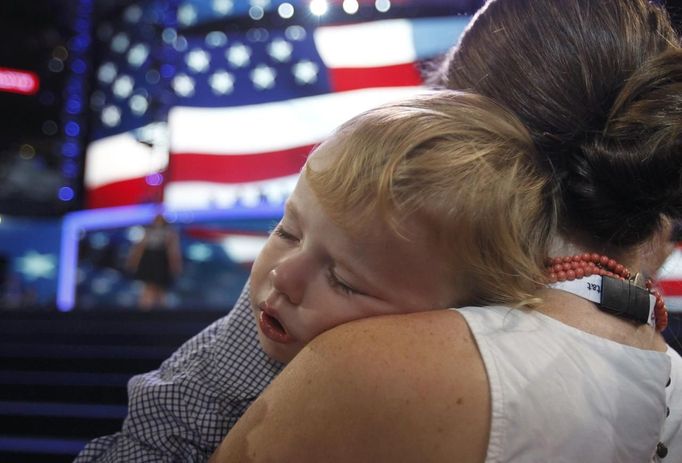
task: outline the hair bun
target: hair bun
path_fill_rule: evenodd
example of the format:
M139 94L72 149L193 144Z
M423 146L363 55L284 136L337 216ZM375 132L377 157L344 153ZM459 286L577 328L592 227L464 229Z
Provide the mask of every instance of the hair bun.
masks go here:
M562 188L566 211L577 228L591 232L594 238L616 245L626 246L636 244L647 238L660 224L661 215L677 218L682 217L682 49L674 48L661 53L640 66L626 82L616 99L602 133L582 143L579 149L570 154L563 166L566 170Z

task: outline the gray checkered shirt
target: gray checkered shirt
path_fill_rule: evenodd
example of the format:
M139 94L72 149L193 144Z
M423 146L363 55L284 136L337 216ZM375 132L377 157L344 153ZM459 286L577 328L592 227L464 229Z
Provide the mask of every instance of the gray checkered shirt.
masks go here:
M282 369L283 365L268 358L259 345L257 331L250 308L247 283L232 311L226 316L215 322L183 345L155 371L135 376L128 383L128 414L119 433L94 439L81 452L73 463L99 462L205 462L251 403Z

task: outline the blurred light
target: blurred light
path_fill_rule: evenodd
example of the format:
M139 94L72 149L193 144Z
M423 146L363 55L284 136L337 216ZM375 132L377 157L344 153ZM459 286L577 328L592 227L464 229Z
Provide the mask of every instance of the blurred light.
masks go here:
M175 29L171 28L167 28L162 31L162 40L167 44L172 45L175 41L177 38L177 33Z
M65 142L62 146L62 154L67 157L74 157L78 155L78 144L74 142Z
M54 135L56 134L58 130L58 126L55 122L51 120L46 120L48 121L43 122L41 129L44 134L50 136Z
M74 60L71 64L71 67L72 71L78 74L82 74L86 71L87 67L86 62L79 58Z
M125 33L121 32L114 36L111 42L111 49L116 52L121 53L126 51L130 43L129 39Z
M103 123L104 124L109 127L114 127L120 123L121 116L121 112L119 108L115 106L111 105L103 109L100 116Z
M306 32L304 28L298 25L293 25L295 26L290 26L285 29L285 35L289 40L298 41L304 40L306 36Z
M227 37L225 33L221 31L212 31L206 35L205 41L206 45L213 48L218 47L224 46L227 42Z
M163 78L168 79L172 78L175 74L175 66L172 66L174 65L168 63L164 63L161 67L160 69L160 73Z
M103 108L106 103L106 95L101 90L96 90L91 94L90 101L90 105L92 109L98 112Z
M358 11L359 7L359 3L355 0L344 0L342 6L344 11L348 14L354 14Z
M293 5L289 4L291 3L283 3L278 6L278 13L282 18L287 19L293 17L295 11Z
M75 98L69 99L66 104L66 109L67 113L72 114L78 114L80 113L82 109L82 105L80 99Z
M98 70L97 75L98 78L101 82L110 84L114 81L116 77L118 72L117 68L115 64L110 62L108 62L101 65Z
M15 93L31 95L36 93L39 89L39 80L38 75L32 72L0 67L0 91L5 91Z
M28 159L32 158L35 154L35 150L33 146L29 144L22 144L19 150L20 157L24 159Z
M247 39L253 42L263 42L268 40L269 34L267 29L263 28L254 28L247 31Z
M62 173L68 178L76 178L79 172L78 165L72 159L68 159L63 162L61 169Z
M251 19L255 20L259 20L263 18L264 16L264 9L259 6L253 6L249 8L249 12L248 13Z
M145 80L150 84L157 84L160 80L160 75L158 71L154 69L147 71L145 75Z
M149 105L147 100L144 96L140 95L133 95L129 101L129 105L133 114L140 116L144 114L147 110Z
M178 36L174 42L173 41L173 46L176 51L181 52L185 51L188 47L188 43L187 39L183 36Z
M155 173L155 174L148 175L145 179L146 183L151 186L160 186L163 182L163 175L159 173Z
M67 59L68 57L68 51L65 47L61 46L58 46L53 49L52 54L53 57L59 59L63 61Z
M328 9L328 4L326 0L311 0L309 7L312 14L318 16L322 16L327 13Z
M197 11L191 4L185 4L179 7L177 15L177 19L179 23L186 26L191 25L195 23L197 19Z
M65 124L64 130L67 135L75 137L79 135L80 131L80 125L74 121L70 121Z
M391 4L390 0L376 0L375 5L376 9L380 12L384 13L390 10L391 6Z
M64 67L64 65L63 61L57 58L51 58L48 63L48 68L51 72L55 72L55 73L63 71Z
M74 193L73 189L67 186L66 186L59 188L58 196L61 201L69 201L73 199L74 197Z

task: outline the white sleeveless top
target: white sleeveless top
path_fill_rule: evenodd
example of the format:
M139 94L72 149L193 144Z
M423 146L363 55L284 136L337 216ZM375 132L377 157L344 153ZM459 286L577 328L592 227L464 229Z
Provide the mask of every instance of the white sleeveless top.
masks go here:
M627 462L640 463L654 461L657 444L662 441L670 450L664 462L682 462L682 435L679 428L682 421L681 358L672 350L667 354L627 346L583 332L537 312L498 307L470 307L457 309L466 319L480 350L490 382L492 414L486 463L509 462L567 462ZM670 386L666 387L671 374L671 364L675 366ZM670 417L666 418L666 408L671 405Z

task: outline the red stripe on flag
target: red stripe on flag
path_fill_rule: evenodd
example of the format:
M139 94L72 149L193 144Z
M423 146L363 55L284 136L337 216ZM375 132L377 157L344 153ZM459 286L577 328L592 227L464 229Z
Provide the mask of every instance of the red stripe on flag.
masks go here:
M170 182L189 181L198 181L224 183L235 183L250 182L293 175L299 173L314 145L311 145L273 152L243 155L213 155L186 153L172 153L170 159Z
M162 201L162 186L151 186L145 181L145 177L140 177L111 183L87 190L86 195L87 208L95 208L112 207Z
M403 64L379 67L363 68L333 68L329 69L331 85L334 91L347 91L366 88L389 87L415 86L422 85L423 80L414 63Z
M665 296L682 296L682 280L659 280L655 283L661 290Z

